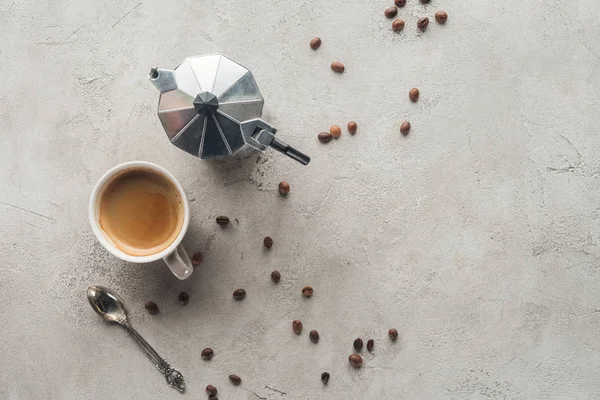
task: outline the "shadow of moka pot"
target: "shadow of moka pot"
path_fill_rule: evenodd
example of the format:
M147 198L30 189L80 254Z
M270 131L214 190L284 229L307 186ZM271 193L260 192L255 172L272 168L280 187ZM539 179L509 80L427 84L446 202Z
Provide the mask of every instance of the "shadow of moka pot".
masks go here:
M187 58L173 70L152 68L149 75L149 79L161 93L158 108L158 116L171 143L190 154L203 159L225 159L233 157L240 158L247 157L255 151L264 152L269 146L304 165L310 162L309 157L275 137L276 129L261 118L264 100L251 72L241 65L222 55L205 55Z

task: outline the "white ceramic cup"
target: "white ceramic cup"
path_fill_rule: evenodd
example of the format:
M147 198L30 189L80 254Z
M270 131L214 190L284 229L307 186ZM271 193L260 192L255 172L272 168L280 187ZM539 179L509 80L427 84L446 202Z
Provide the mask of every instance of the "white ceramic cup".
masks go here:
M163 259L174 275L181 280L188 278L193 273L193 267L189 257L181 243L189 225L190 213L188 201L182 186L172 174L162 167L152 163L143 161L134 161L124 163L114 167L104 174L96 184L92 192L89 204L89 219L93 231L99 241L110 253L119 258L126 261L136 263L147 263ZM107 234L102 229L99 222L99 207L101 197L107 185L112 179L116 175L128 169L140 169L140 168L152 170L167 178L177 189L181 197L184 208L184 220L180 231L177 237L166 249L154 254L142 256L133 256L125 253L117 247Z

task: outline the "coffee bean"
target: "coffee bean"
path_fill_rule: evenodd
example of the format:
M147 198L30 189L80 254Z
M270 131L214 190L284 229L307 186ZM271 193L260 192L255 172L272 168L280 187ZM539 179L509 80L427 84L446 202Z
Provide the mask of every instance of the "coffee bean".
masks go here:
M398 12L398 9L395 7L388 7L384 12L385 16L388 18L392 18L396 16Z
M232 383L237 386L238 385L240 385L242 381L240 377L236 375L232 374L233 375L229 375L229 378Z
M206 389L206 393L210 395L216 395L217 393L217 388L212 385L207 385Z
M273 244L273 240L272 238L267 236L267 237L264 238L263 243L266 248L271 248Z
M310 41L310 45L311 49L316 50L321 46L321 40L319 37L315 37Z
M427 28L429 24L429 19L426 17L422 17L421 19L420 17L417 23L417 26L420 30L424 32Z
M205 360L210 360L212 359L214 355L214 351L210 348L204 348L201 353L201 357Z
M367 350L370 352L372 352L374 348L374 341L373 339L369 339L367 343Z
M314 343L318 343L319 339L319 335L317 331L315 330L311 330L309 333L309 339Z
M437 13L436 11L435 17L436 21L441 24L445 24L448 18L448 14L444 11L438 11Z
M153 302L149 301L145 303L145 307L149 314L150 313L152 315L158 314L159 310L158 306Z
M406 0L395 0L395 3L397 7L404 7L406 4Z
M178 297L179 301L182 303L180 304L186 305L189 301L189 296L187 293L183 292L181 292Z
M409 97L412 102L417 102L419 98L420 93L419 89L415 88L411 88L409 92Z
M341 136L341 131L340 127L336 125L332 125L330 128L330 133L332 136L332 137L337 139L338 138Z
M407 135L409 133L411 126L411 124L407 121L405 121L401 124L400 131L403 135Z
M229 218L226 216L219 216L217 217L216 218L216 223L222 226L229 224Z
M321 379L323 383L323 384L327 385L329 381L330 377L330 374L327 372L323 372L321 375Z
M400 19L397 19L392 22L392 27L393 31L398 32L402 31L404 29L405 23L404 21Z
M353 367L358 368L362 366L363 362L363 360L361 356L357 354L353 354L349 356L349 361L350 363Z
M200 265L203 259L202 253L198 252L197 252L193 254L191 261L194 266Z
M233 292L233 298L238 301L244 299L246 295L246 291L243 289L238 289Z
M271 278L272 282L276 283L276 284L280 282L281 276L280 272L278 271L273 271L271 274Z
M352 121L351 120L348 124L348 129L349 133L354 135L357 131L357 126L356 122Z
M332 135L328 132L320 132L318 135L318 137L319 141L323 143L327 143L331 141L332 139Z
M398 332L397 330L392 328L388 332L390 339L394 341L397 340L398 336Z
M309 286L307 286L302 289L302 293L305 297L310 298L313 294L313 288Z
M279 183L279 191L280 195L285 196L290 192L290 186L288 182L284 181L283 181Z
M293 330L295 334L300 334L302 331L303 326L300 320L294 320L292 324Z
M343 73L345 70L345 65L340 62L334 62L332 63L331 64L331 68L334 72L339 73Z
M360 351L363 347L363 340L360 338L358 338L354 340L353 346L355 350Z

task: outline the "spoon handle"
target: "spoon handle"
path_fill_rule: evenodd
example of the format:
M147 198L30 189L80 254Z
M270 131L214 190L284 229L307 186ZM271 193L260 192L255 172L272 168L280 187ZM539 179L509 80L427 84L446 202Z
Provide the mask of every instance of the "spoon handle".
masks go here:
M182 393L185 391L185 384L184 379L180 372L170 366L170 364L158 354L144 338L127 322L120 323L137 342L139 346L143 349L156 366L164 375L168 384L177 390Z

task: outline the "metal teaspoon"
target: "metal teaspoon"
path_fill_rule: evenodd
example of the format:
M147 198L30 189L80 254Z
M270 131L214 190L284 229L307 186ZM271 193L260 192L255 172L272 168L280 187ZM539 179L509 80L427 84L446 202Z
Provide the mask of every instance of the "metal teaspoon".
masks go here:
M159 355L139 334L129 323L127 317L123 300L113 291L107 288L100 286L90 286L87 291L87 297L92 307L101 317L110 322L114 322L125 328L147 354L156 366L164 375L168 384L180 392L185 392L185 383L183 377L180 372L170 366L168 362Z

